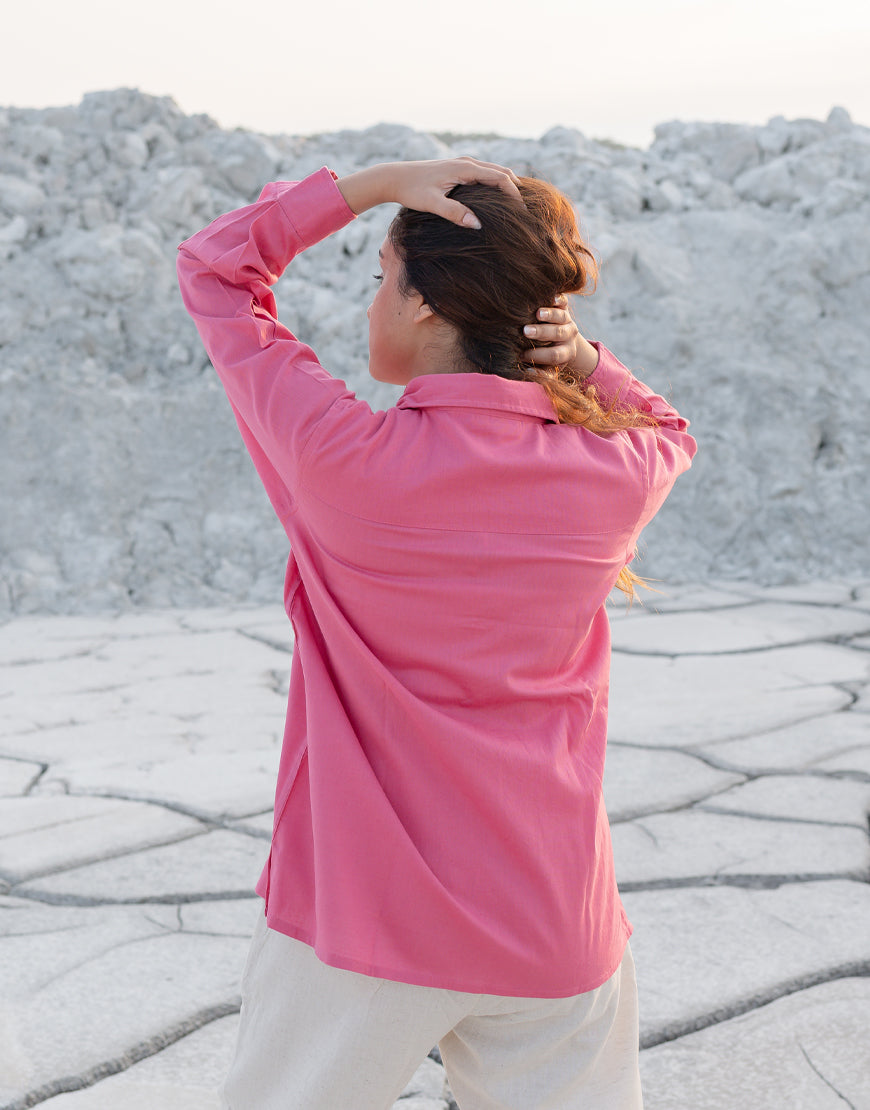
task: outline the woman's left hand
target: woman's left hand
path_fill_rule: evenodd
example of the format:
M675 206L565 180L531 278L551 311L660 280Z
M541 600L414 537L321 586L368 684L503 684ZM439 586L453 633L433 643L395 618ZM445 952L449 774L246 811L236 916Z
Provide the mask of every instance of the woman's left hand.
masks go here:
M543 306L537 310L535 322L524 327L525 337L547 345L530 348L523 352L524 361L537 366L561 366L572 369L580 378L588 377L596 368L599 356L597 350L582 336L567 306L567 297L558 295L553 305Z
M474 213L463 204L446 196L456 185L479 182L495 186L522 205L517 176L509 168L468 157L453 159L386 163L370 167L339 179L337 185L351 210L357 215L378 204L393 202L415 210L432 212L461 226L478 229L481 225Z

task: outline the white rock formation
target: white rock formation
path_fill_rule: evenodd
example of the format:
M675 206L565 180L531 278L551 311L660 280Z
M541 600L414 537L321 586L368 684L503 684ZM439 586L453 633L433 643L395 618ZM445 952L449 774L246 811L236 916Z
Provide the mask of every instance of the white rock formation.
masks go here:
M174 278L174 246L218 213L253 199L266 180L298 178L325 163L340 173L380 160L471 153L551 180L571 196L603 264L599 292L576 307L587 333L603 340L689 415L702 446L696 464L648 531L644 573L668 579L750 578L767 583L797 582L820 576L854 579L868 574L870 427L870 132L836 108L826 121L773 119L763 128L729 124L663 123L650 150L623 149L556 127L538 141L425 135L394 125L308 137L225 132L206 116L186 117L170 100L122 90L88 95L77 108L0 110L0 429L4 479L0 488L0 614L278 598L286 543L246 458L225 400L179 299ZM391 213L373 212L299 259L277 290L282 317L319 352L322 361L377 407L391 404L396 394L366 378L366 315L375 252Z

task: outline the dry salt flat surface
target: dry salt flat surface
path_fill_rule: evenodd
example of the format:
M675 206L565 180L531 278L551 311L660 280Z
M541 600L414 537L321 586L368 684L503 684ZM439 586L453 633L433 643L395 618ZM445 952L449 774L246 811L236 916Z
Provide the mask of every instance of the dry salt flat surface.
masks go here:
M53 1110L214 1110L236 1029L239 979L258 903L251 888L265 857L292 645L281 607L128 612L120 616L23 616L0 626L0 1109L44 1106ZM641 1008L642 1067L647 1110L833 1110L870 1108L866 1031L870 1012L870 847L867 842L870 801L870 583L759 588L733 583L669 589L628 612L614 608L612 710L606 789L620 884L635 934ZM453 1104L435 1051L396 1104L401 1110L448 1110Z

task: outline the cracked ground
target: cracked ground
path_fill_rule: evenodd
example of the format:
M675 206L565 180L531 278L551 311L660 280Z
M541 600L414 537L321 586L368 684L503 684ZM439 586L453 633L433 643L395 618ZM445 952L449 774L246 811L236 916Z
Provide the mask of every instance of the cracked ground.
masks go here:
M258 904L252 889L267 852L291 645L289 624L278 608L149 612L113 617L22 617L0 627L0 1110L44 1106L53 1110L218 1110L217 1090L232 1048L238 1009L238 984ZM867 1110L870 1106L866 1030L870 1008L870 585L819 584L770 589L725 583L648 595L644 607L613 608L613 669L606 792L620 887L634 933L641 1011L641 1064L647 1110ZM446 1110L453 1105L435 1050L396 1105L404 1110Z

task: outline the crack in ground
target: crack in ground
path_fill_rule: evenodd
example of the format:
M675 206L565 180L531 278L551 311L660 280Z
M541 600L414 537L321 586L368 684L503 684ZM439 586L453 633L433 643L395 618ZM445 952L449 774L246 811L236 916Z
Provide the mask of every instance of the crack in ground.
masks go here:
M701 614L705 615L740 611L763 605L797 608L812 608L851 613L857 611L861 613L867 612L857 597L850 597L849 601L833 602L807 600L801 601L767 597L742 593L734 593L734 602L712 605L698 605L683 607L659 607L650 599L639 597L636 602L642 611L642 615L653 617L678 617L691 614ZM615 616L617 620L628 614L631 607L627 604L621 604L619 597L610 603L616 608ZM666 591L656 591L665 597L669 597ZM731 591L719 589L719 593L728 593Z
M820 882L851 881L870 884L870 869L862 871L766 874L724 874L687 876L619 882L618 887L621 894L640 893L684 889L722 887L756 890L772 890L784 886Z
M67 926L60 926L48 928L29 928L21 932L15 931L5 931L0 934L0 941L10 938L21 937L31 938L35 936L52 936L59 933L76 932L81 930L81 924L74 924ZM3 909L9 910L20 909L20 907L3 906Z
M19 728L12 732L5 734L4 739L16 739L25 738L37 735L45 731L53 731L59 729L86 727L95 722L72 717L68 717L64 719L46 722L40 722L25 728ZM8 694L1 697L8 697L12 695ZM14 758L8 755L3 758Z
M292 655L293 649L292 643L284 642L261 633L256 633L249 630L239 628L234 630L240 635L246 638L264 645L283 653Z
M853 1103L844 1096L823 1074L816 1066L813 1062L802 1044L798 1041L798 1046L806 1062L814 1073L848 1106L853 1110L857 1110Z
M652 842L655 848L659 848L659 843L658 839L653 832L646 827L641 821L635 822L635 827L645 834Z
M806 772L816 774L820 777L827 777L836 780L850 781L865 784L870 784L870 772L844 769L835 769L835 770L820 772Z
M174 935L182 932L181 907L177 905L175 915L175 927L172 927L147 913L142 914L143 919L158 928L161 933Z
M123 1054L98 1063L79 1074L50 1081L5 1104L0 1110L26 1110L58 1095L86 1089L107 1078L125 1071L134 1065L164 1050L190 1034L218 1020L239 1012L241 999L235 998L199 1011L182 1021L126 1050Z
M224 829L249 835L263 835L259 831L237 828L230 823L247 820L272 812L271 806L248 813L222 815L216 814L177 802L161 799L153 796L128 794L119 791L73 790L70 796L105 798L134 802L139 802L163 808L198 821L212 829Z
M168 676L161 674L153 675L137 675L125 681L101 686L78 687L73 690L68 691L68 696L75 697L93 694L111 694L126 690L143 685L156 684L165 681ZM205 669L194 669L177 671L171 677L175 679L185 679L195 677L214 677L218 672L218 668L213 667Z
M706 741L703 747L690 743L683 746L671 744L645 743L614 737L607 740L608 746L617 746L648 751L669 751L691 756L698 759L714 769L746 774L747 772L736 765L719 760L706 752L706 748L734 742L752 740L773 735L778 732L789 730L799 726L852 711L852 703L832 710L828 709L773 724L769 727L719 736L714 740ZM804 773L799 770L792 773Z
M784 767L780 768L764 768L753 770L740 769L737 765L721 759L698 752L696 757L712 769L743 775L750 781L766 778L779 777L799 778L804 777L825 780L845 780L863 783L870 782L870 773L859 770L840 769L826 770L813 767L798 769ZM840 753L834 753L834 757Z
M853 978L864 978L870 976L870 960L852 962L772 986L750 997L685 1020L670 1022L658 1029L643 1034L640 1039L641 1051L676 1040L762 1008L781 998L831 982Z
M829 821L818 818L806 818L738 810L725 807L707 804L708 799L715 797L745 783L739 783L696 799L657 808L645 808L634 810L617 810L614 815L608 815L611 828L637 822L639 828L641 820L661 815L670 816L690 812L699 812L757 821L762 821L835 828L855 829L863 833L868 834L867 822L861 823L854 821ZM649 830L644 827L643 831L649 835ZM870 782L870 774L866 777Z
M766 644L740 648L731 648L701 651L666 651L635 648L613 644L612 653L632 656L672 660L690 658L710 658L726 656L738 656L759 654L799 647L825 645L839 646L851 648L851 640L870 635L870 625L868 628L847 634L836 634L828 636L779 641L773 644ZM820 683L817 685L833 685L829 683ZM866 650L860 647L853 650Z
M15 668L49 664L71 661L91 656L94 652L105 648L112 641L107 641L96 647L72 652L64 655L41 658L36 657L32 658L28 657L4 661L3 668Z
M696 746L682 747L675 745L655 745L615 739L607 742L608 746L647 752L669 752L693 758L713 770L739 775L750 781L766 777L814 777L824 779L847 779L860 782L870 782L870 773L858 770L839 769L825 770L813 767L797 768L772 768L750 769L727 760ZM768 729L724 738L713 742L715 745L759 738L773 735L777 732L843 712L848 712L849 706L832 713L828 712L817 714ZM834 758L848 751L861 750L859 746L851 745L845 749L831 753L823 758ZM708 797L721 791L713 791Z
M40 871L32 872L23 877L17 877L7 872L0 871L0 880L8 885L8 892L13 891L19 885L65 874L99 864L137 855L141 853L182 843L208 834L208 829L190 831L173 836L172 838L134 847L121 849L100 856L77 860L58 867L47 868ZM44 828L53 828L58 826L52 825ZM61 826L67 822L61 822Z
M178 931L171 928L164 923L156 922L146 915L146 919L157 927L158 931L147 935L127 938L102 948L92 955L83 958L79 961L66 967L45 979L35 984L32 989L34 994L45 989L52 984L81 969L100 960L109 953L124 948L152 941L161 937L178 935Z
M624 808L620 810L614 807L614 815L608 810L608 819L611 827L629 823L645 818L661 815L672 815L696 809L703 808L703 803L740 786L746 785L750 778L748 774L742 774L743 782L725 784L707 792L682 801L676 801L671 804L661 804L657 806L641 807L635 810Z
M0 760L20 764L24 764L37 768L32 778L20 792L20 794L10 796L27 796L34 788L49 769L50 764L41 760L12 755L0 754Z
M866 582L854 587L850 587L848 600L838 601L804 599L800 600L766 596L764 590L758 593L753 593L720 584L708 587L715 593L734 596L735 602L721 605L701 605L689 608L655 608L650 600L650 605L645 605L643 596L637 599L637 603L646 611L657 616L678 615L686 613L705 613L736 610L764 604L774 606L800 608L804 607L849 612L868 612L864 607L867 603L858 596L861 589L865 588ZM653 591L666 598L673 597L664 589ZM616 597L611 604L619 605L621 601L621 597ZM628 611L629 604L625 601L622 606Z
M47 762L40 765L40 769L34 776L23 791L21 796L30 796L32 791L34 790L44 776L48 773L50 766Z
M654 746L619 740L608 742L608 746L646 752L668 752L694 759L709 769L741 777L742 782L722 785L686 800L666 805L617 810L614 806L614 814L610 816L611 827L660 814L673 814L695 809L707 812L716 812L738 817L747 817L762 820L778 820L838 827L860 828L865 831L864 826L853 822L828 822L816 819L793 818L740 812L706 805L709 800L760 779L777 777L790 778L803 777L835 781L850 781L870 784L870 773L846 769L824 770L813 768L796 769L786 768L768 768L754 770L723 760L696 748L683 748L671 745Z
M691 810L697 807L697 803L704 801L707 796L703 798L675 803L670 806L664 806L656 808L640 808L636 810L627 809L617 810L612 815L608 810L608 820L611 828L661 815L668 816L677 814Z
M831 821L815 818L809 818L793 817L775 814L758 813L731 809L722 806L708 805L703 801L689 808L695 811L751 820L802 825L819 826L829 828L839 828L856 829L867 835L866 821L862 824L856 822L836 821Z
M213 616L217 610L230 608L234 614L247 614L253 617L252 623L261 625L272 619L278 620L282 613L287 621L288 633L291 626L282 605L278 602L277 604L265 605L261 604L228 606L224 605L208 606L178 611L176 618L179 629L186 634L198 636L208 636L225 633L236 634L246 634L245 628L234 622L230 616L225 624L217 624L212 627L198 627L190 622L191 618L203 609ZM146 605L145 611L149 611Z
M180 803L162 799L152 796L129 794L114 790L96 790L70 789L68 784L64 783L66 794L73 797L88 797L109 799L146 804L165 809L197 821L206 826L205 833L221 829L260 839L271 839L271 833L248 827L234 825L233 822L240 822L272 813L272 806L246 814L230 815L217 815ZM161 847L160 843L146 847ZM194 836L202 833L193 833Z
M838 710L838 712L848 712L855 706L860 699L863 688L867 685L866 681L842 681L826 683L807 684L808 688L812 686L818 687L828 685L849 697L849 702Z
M651 606L643 607L656 616L680 615L686 613L718 613L754 607L761 604L775 606L800 608L804 607L845 612L867 612L865 602L857 595L862 586L850 588L849 600L838 602L807 599L803 600L769 597L763 593L753 594L716 585L713 591L723 594L734 594L735 602L721 605L686 608L669 608L661 609ZM666 591L655 591L663 593L667 597Z
M19 889L3 892L16 898L47 905L78 907L161 905L181 905L221 901L252 900L259 898L253 888L241 890L218 891L156 895L122 898L111 898L49 892L36 890Z
M250 942L251 938L250 930L241 934L228 931L219 932L202 929L181 928L180 933L185 936L202 936L223 939L228 938L242 940Z
M286 697L288 692L289 674L287 671L281 671L274 669L270 669L266 671L266 687L273 693Z

